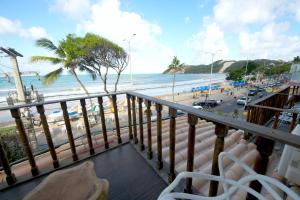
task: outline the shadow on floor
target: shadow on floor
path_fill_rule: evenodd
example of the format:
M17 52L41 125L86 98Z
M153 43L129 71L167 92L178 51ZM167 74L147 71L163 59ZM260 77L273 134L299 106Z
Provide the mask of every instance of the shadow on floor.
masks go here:
M161 192L167 185L156 173L151 167L134 148L130 143L129 143L108 151L92 158L90 160L94 162L96 173L98 177L108 179L110 183L109 200L137 200L141 199L146 200L153 200L157 198ZM9 189L0 192L0 199L2 200L21 199L30 191L42 181L47 176L42 176L31 181L21 184Z

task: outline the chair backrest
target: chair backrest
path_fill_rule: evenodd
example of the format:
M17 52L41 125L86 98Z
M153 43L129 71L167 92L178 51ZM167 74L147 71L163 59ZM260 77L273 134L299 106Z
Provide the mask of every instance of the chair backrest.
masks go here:
M246 184L254 180L259 181L262 185L272 197L276 200L280 200L282 199L278 194L274 188L274 186L286 193L290 197L294 199L300 199L298 195L286 186L277 180L273 178L258 174L243 162L233 155L227 152L222 152L219 156L218 161L220 176L216 176L199 172L183 172L179 173L175 179L159 196L158 200L172 200L179 199L202 200L211 200L209 199L218 200L230 200L233 195L239 190L243 190L251 194L261 200L267 199L266 198L254 190L248 187ZM192 194L172 192L178 185L181 179L185 178L197 178L201 179L217 181L221 183L224 189L224 193L220 195L213 197L209 197ZM223 161L225 157L227 157L235 162L240 165L243 169L250 174L246 176L237 181L228 179L224 176L224 172Z

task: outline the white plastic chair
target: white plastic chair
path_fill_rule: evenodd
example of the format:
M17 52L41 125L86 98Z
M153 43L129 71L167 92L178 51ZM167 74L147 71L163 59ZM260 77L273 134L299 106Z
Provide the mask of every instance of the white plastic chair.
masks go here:
M246 184L254 180L259 181L262 185L275 200L283 200L278 194L271 186L275 186L285 192L287 195L296 200L300 200L300 197L286 186L277 180L263 175L258 174L254 171L248 166L236 157L228 152L222 152L219 156L218 161L220 176L211 175L198 172L181 172L169 186L163 190L158 199L159 200L173 200L178 199L201 200L230 200L231 196L235 194L239 190L243 190L251 194L261 200L267 199L259 193L252 189L247 186ZM178 185L181 180L187 178L196 178L217 181L222 184L224 189L224 193L220 195L213 197L202 196L193 194L182 193L176 192L172 192ZM250 174L242 178L238 181L227 179L224 175L223 161L224 157L227 157L240 165L242 168Z

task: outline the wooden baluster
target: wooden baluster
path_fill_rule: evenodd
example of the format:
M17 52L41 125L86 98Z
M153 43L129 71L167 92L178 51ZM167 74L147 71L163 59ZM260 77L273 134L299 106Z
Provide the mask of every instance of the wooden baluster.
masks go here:
M108 150L109 146L107 135L106 125L105 121L105 117L103 105L103 99L102 97L98 97L98 102L99 106L100 114L101 121L102 131L105 147L106 150L107 148Z
M35 176L39 174L39 171L37 166L31 149L30 146L25 130L23 123L20 117L20 114L19 109L11 109L11 114L12 116L15 120L19 134L23 147L24 150L28 158L31 168L31 172L33 176Z
M55 149L52 139L48 124L47 119L45 115L44 105L39 105L37 106L36 107L38 112L40 116L40 117L44 132L48 146L51 157L52 157L53 163L54 168L58 168L59 167L59 163Z
M132 102L132 109L133 123L133 127L134 139L134 143L136 144L138 143L137 132L136 116L136 106L135 102L136 98L135 96L131 96Z
M169 140L169 174L168 179L170 183L174 180L176 176L175 173L175 151L176 133L176 122L177 110L173 108L169 108L170 124L169 129L170 127Z
M117 98L115 94L113 95L112 96L113 106L115 119L116 127L117 136L118 140L118 143L121 144L122 142L120 131L119 119L118 115L117 102Z
M195 138L195 130L196 130L195 126L198 122L198 117L194 115L190 114L188 114L189 131L188 134L188 142L187 161L187 170L185 171L192 172L193 172L194 164L194 156ZM192 193L192 178L187 178L186 181L186 185L185 192L188 193Z
M151 101L146 100L145 103L147 108L146 112L147 116L147 136L148 140L147 149L148 147L147 151L147 155L148 159L152 159L153 158L152 145L152 140L151 123L151 114L152 116L151 107Z
M252 107L250 107L248 106L247 114L247 118L246 121L249 122L251 118L251 113Z
M275 116L274 121L272 127L273 129L277 129L278 128L279 116L279 112L277 111L276 110L275 114L274 118Z
M95 153L93 146L91 134L89 122L86 108L86 103L85 99L80 99L81 109L82 107L82 113L84 121L87 138L87 140L89 147L90 155L96 154Z
M224 139L228 132L228 128L227 126L222 124L216 123L215 129L215 133L217 137L215 141L214 151L213 156L211 172L211 175L214 175L219 176L220 173L219 172L218 159L219 155L224 149ZM215 181L210 181L209 194L210 198L211 196L215 196L217 195L218 187L219 182Z
M15 173L12 173L9 163L9 162L2 146L1 140L0 142L0 162L2 165L4 171L6 175L6 180L8 185L12 185L16 182L16 178L14 174Z
M65 101L60 102L63 113L63 116L66 128L66 130L70 147L72 154L73 161L77 161L78 159L78 157L76 151L74 140L72 132L72 128L70 122L68 113L67 109L67 105Z
M292 121L289 127L289 130L288 130L290 134L292 132L296 124L297 116L298 114L297 113L293 113L292 116Z
M259 153L257 157L256 158L255 163L253 168L256 173L260 174L265 175L267 169L269 158L269 157L272 153L274 145L274 141L258 136L257 135L256 140L257 149ZM258 181L251 181L249 187L260 193L262 186ZM259 109L260 111L260 113L258 123L260 125L264 125L264 122L265 114L263 111L263 109ZM247 195L247 199L256 199L254 196L249 193Z
M131 96L128 94L126 94L127 99L128 115L128 119L129 135L129 139L131 140L133 139L132 126L131 110L131 104L130 100Z
M139 124L140 140L140 150L143 151L144 151L145 148L144 143L143 127L143 110L142 106L143 100L142 98L138 98L139 112Z
M159 170L163 168L162 153L162 112L161 114L162 109L162 105L156 103L157 119L157 167Z

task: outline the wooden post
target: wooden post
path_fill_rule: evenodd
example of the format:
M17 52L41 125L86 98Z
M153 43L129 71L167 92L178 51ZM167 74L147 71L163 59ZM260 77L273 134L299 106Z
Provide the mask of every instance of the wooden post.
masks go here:
M6 175L6 180L8 185L12 185L16 182L16 178L14 174L15 173L12 173L7 157L3 149L1 141L0 142L0 160L4 171Z
M141 151L144 151L145 148L144 143L143 126L143 111L142 106L143 100L142 98L138 98L139 112L139 124L140 140L140 147Z
M188 114L189 131L188 134L188 142L187 161L187 170L185 171L192 172L193 172L194 164L194 155L195 137L195 130L196 130L195 126L198 122L198 117L194 115L190 114ZM192 178L187 178L186 181L186 185L185 192L188 193L192 193Z
M151 114L152 116L151 107L151 101L146 100L145 102L147 109L146 111L147 115L147 136L148 140L147 149L148 147L147 152L147 157L148 159L152 159L153 158L152 145L152 140L151 123Z
M115 120L116 125L116 129L118 141L119 144L123 143L122 142L121 136L120 134L120 130L119 119L118 114L117 103L116 101L117 99L115 94L113 94L112 97L113 105Z
M254 166L254 171L259 174L265 175L267 169L269 158L269 157L272 153L274 145L274 141L273 141L269 139L258 136L257 135L256 140L257 149L259 153L257 157L256 158ZM249 187L260 193L262 186L258 181L251 181ZM265 112L264 114L260 108L260 113L258 123L260 125L264 125ZM247 195L247 199L256 199L254 196L249 193Z
M162 153L162 112L161 114L162 109L162 105L156 103L157 119L157 167L159 170L163 168Z
M177 110L173 108L169 108L170 124L169 129L170 127L169 140L169 174L168 179L170 183L174 180L176 176L175 173L175 151L176 133L176 122Z
M297 117L297 113L293 113L292 116L292 121L289 127L289 130L288 130L290 134L292 132L296 124Z
M51 157L52 157L53 163L54 168L58 168L59 167L59 163L55 149L52 139L48 124L47 119L44 112L45 112L44 107L43 105L40 105L36 106L38 112L40 116L40 117L44 132L48 146Z
M274 118L275 116L274 121L272 127L273 129L277 129L278 128L279 116L279 112L277 111L276 110L275 114Z
M131 96L132 102L132 109L133 123L133 127L134 139L134 143L136 144L138 143L137 132L136 117L136 106L135 102L136 98L135 96Z
M129 139L132 140L133 138L132 128L132 124L131 109L131 104L130 100L131 96L128 94L126 94L127 99L128 115L128 121L129 135Z
M24 150L28 158L31 168L31 172L33 176L35 176L39 174L38 168L35 161L27 136L25 130L23 123L20 117L20 114L19 109L11 109L10 111L12 116L15 120L19 134L23 147Z
M211 175L214 175L219 176L220 173L219 172L218 159L219 155L224 149L224 139L228 132L228 128L227 126L222 124L216 123L215 129L215 133L217 137L215 141L214 151L213 158L212 162ZM219 182L215 181L210 181L209 196L215 196L217 195L218 187Z
M67 105L65 101L60 102L63 113L63 117L65 122L66 130L72 154L73 161L77 161L78 159L78 157L76 151L73 135L68 113L67 109Z
M103 105L103 99L102 97L98 97L98 102L99 106L100 114L101 121L102 131L105 147L106 150L107 148L108 150L109 146L107 135L106 125L105 118L104 110Z
M89 123L88 118L86 107L86 104L85 99L80 99L80 103L81 105L82 111L85 127L86 130L87 140L89 147L90 155L96 154L95 153L93 146L91 134L90 127Z

